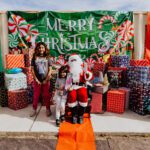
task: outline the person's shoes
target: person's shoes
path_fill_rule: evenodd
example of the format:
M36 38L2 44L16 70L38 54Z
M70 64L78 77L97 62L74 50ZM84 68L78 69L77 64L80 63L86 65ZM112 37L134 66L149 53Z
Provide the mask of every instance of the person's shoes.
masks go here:
M32 110L31 115L30 113L30 117L34 117L37 113L36 110Z
M52 112L51 114L51 110L46 110L46 115L47 117L51 116Z
M65 116L63 115L60 116L60 121L63 122L65 121Z
M72 119L72 123L75 124L77 123L77 117L73 116Z
M78 119L78 123L81 124L83 123L83 116L79 116Z
M60 125L60 120L58 119L56 119L56 126L59 127Z

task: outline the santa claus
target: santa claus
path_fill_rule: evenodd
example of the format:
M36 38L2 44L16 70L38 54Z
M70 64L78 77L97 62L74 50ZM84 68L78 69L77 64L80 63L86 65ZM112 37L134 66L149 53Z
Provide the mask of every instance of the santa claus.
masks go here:
M91 72L87 70L87 65L85 65L79 55L75 54L74 54L70 56L68 60L69 71L71 75L72 79L72 83L69 89L68 96L68 105L71 109L72 115L72 123L74 124L78 122L80 125L83 121L83 116L86 106L87 108L88 101L88 97L86 85L87 81L91 80L92 78L93 77Z

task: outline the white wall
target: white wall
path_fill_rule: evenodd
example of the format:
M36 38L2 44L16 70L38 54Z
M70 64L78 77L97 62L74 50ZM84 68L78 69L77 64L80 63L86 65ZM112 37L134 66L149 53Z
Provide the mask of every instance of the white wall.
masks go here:
M145 26L147 17L147 13L143 12L134 12L134 29L135 27L134 34L135 32L134 41L134 58L137 59L142 59L144 55L144 51L145 35ZM7 17L6 12L0 12L0 34L2 54L4 67L5 67L6 64L5 59L5 55L8 54L8 28Z
M3 13L0 13L0 36L1 44L2 56L4 68L5 68L6 64L5 57L6 54L8 54L8 25L7 16L5 12L1 12Z

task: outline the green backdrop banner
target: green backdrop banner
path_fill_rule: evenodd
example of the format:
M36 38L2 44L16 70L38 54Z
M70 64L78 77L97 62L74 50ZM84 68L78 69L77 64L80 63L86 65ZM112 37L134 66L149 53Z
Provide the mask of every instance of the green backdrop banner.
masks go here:
M50 48L50 52L52 56L56 56L73 53L78 53L84 58L90 57L93 54L97 54L98 56L102 56L110 54L126 54L132 57L133 49L134 28L133 25L133 12L104 11L92 11L67 13L63 13L48 11L37 13L29 13L17 11L9 11L8 14L9 39L9 45L10 49L14 48L18 48L22 49L27 47L27 48L35 46L35 42L42 41L46 42L49 48Z

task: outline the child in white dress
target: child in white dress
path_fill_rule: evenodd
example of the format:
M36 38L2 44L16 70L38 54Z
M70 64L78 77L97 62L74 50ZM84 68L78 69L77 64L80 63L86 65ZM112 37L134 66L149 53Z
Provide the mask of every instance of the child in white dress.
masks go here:
M65 107L67 99L67 91L65 89L67 75L68 69L66 66L62 66L59 70L59 72L57 78L55 87L56 87L55 95L53 99L55 101L56 105L56 126L59 126L61 121L62 123L65 119Z

